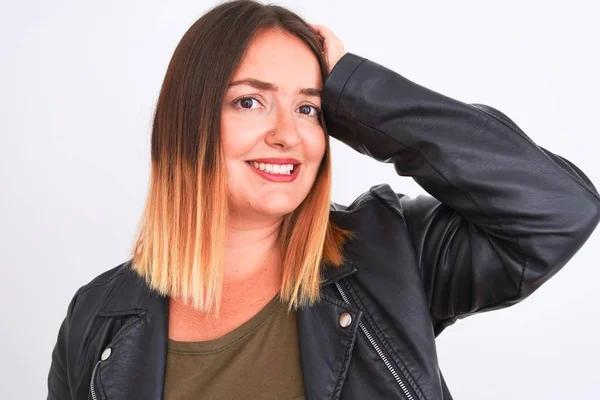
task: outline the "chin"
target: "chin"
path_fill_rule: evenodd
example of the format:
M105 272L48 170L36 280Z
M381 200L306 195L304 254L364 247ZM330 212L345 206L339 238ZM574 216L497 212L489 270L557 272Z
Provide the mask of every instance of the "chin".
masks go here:
M270 198L269 201L261 204L260 209L261 213L262 213L274 216L282 216L288 214L292 212L299 206L303 199L291 199L285 195L280 197Z
M235 202L230 203L230 207L237 210L236 213L252 215L261 215L273 217L281 217L290 213L297 209L304 199L296 192L292 196L288 193L278 193L271 191L270 193L252 198L249 196L236 196ZM241 200L241 198L245 198L249 200L245 201Z
M288 214L292 212L296 209L298 205L294 204L283 204L279 205L267 206L261 209L261 213L267 214L273 216L283 216Z

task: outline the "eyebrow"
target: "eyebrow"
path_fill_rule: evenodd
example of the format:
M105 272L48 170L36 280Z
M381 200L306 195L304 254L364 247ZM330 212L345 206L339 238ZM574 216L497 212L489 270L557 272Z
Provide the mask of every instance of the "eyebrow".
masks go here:
M228 86L228 88L238 85L248 85L257 89L263 90L278 91L278 86L272 83L252 78L246 78L231 82ZM300 88L299 93L310 96L319 97L321 96L322 92L320 89L312 88Z

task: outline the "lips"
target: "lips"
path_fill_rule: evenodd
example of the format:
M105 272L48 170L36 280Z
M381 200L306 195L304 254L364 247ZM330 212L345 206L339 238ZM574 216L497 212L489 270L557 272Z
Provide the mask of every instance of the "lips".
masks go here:
M301 163L300 162L300 161L294 158L261 158L259 159L249 160L246 162L255 162L269 164L292 164L295 166Z
M294 181L297 177L299 173L301 166L300 164L294 165L294 169L292 171L290 175L282 174L275 174L264 171L254 167L251 163L251 161L247 161L246 163L248 167L260 176L265 179L272 182L278 182L282 183Z

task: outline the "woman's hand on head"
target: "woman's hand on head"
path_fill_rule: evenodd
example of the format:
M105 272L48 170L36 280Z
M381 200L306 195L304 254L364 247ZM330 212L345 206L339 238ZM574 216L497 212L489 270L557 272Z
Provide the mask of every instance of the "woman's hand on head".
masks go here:
M343 45L339 38L327 27L323 25L317 25L311 24L310 26L313 31L322 38L323 42L324 53L327 60L328 66L328 72L329 74L335 65L342 57L346 53Z

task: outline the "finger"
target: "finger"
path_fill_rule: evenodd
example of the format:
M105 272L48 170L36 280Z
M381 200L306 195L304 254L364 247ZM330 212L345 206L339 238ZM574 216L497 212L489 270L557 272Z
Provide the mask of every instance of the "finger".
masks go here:
M327 26L323 25L315 24L310 25L316 30L325 33L330 32L330 31Z
M316 33L320 36L324 38L326 38L331 35L331 32L326 26L322 25L309 25L313 30Z
M309 27L314 30L316 31L320 31L324 26L323 25L315 24L309 24Z
M335 40L330 33L331 31L328 30L325 26L321 25L310 25L313 30L313 32L317 34L322 41L323 43L324 48L330 48L331 46L330 47L331 42Z
M330 47L330 45L329 41L316 30L312 31L316 34L317 38L321 44L323 53L327 54L328 51Z

